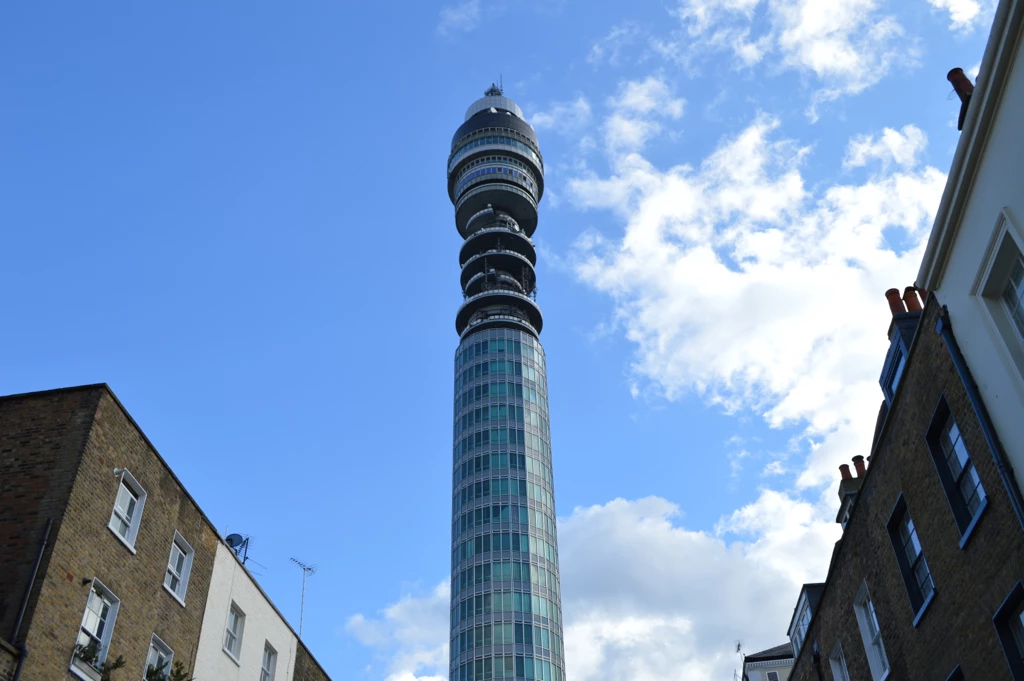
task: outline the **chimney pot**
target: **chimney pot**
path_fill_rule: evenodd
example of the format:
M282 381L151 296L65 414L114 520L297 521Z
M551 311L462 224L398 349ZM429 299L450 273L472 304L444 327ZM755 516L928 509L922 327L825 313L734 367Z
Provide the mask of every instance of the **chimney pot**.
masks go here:
M965 74L962 68L954 68L949 71L947 75L947 80L953 85L954 89L962 102L965 102L973 92L974 88L974 84L970 80Z
M891 312L894 315L907 312L906 305L901 297L899 289L893 288L886 291L885 295L888 301Z
M922 310L922 305L917 293L915 286L909 286L904 289L903 300L909 312L913 312Z
M848 464L843 464L838 467L841 473L841 478L844 480L851 479L852 477L849 466Z
M857 473L857 477L863 477L866 472L864 461L864 456L858 455L852 458L853 463Z

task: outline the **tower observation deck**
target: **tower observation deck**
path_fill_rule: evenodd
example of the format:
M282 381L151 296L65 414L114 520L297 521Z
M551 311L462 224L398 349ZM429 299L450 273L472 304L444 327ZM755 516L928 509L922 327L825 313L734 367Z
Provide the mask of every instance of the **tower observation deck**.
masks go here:
M454 134L447 169L448 191L455 208L455 224L464 241L459 256L464 301L456 313L456 330L461 340L455 354L451 598L450 681L521 679L564 681L565 675L556 522L544 351L539 339L544 320L536 300L536 250L532 240L544 187L543 161L535 133L517 104L493 86L467 110L465 121Z

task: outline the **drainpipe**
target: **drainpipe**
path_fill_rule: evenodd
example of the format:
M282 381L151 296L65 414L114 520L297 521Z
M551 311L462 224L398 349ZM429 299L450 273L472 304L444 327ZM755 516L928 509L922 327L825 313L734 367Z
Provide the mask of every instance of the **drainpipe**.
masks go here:
M29 650L27 644L23 643L15 646L19 649L19 658L12 681L18 681L20 680L24 665L29 653Z
M47 523L42 543L36 557L29 582L26 588L10 640L19 650L19 658L15 673L12 681L19 681L25 661L28 655L28 647L24 643L18 645L17 640L38 572L48 541L53 522L51 518Z
M944 340L960 379L964 386L994 460L995 466L1006 489L1013 509L1019 522L1024 530L1024 499L1014 477L1011 465L998 439L986 408L952 331L947 308L943 306L936 325L936 330Z

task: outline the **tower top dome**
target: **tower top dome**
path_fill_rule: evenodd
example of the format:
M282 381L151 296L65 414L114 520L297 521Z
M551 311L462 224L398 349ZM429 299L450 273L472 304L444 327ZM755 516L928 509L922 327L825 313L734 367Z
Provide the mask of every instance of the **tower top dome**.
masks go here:
M492 111L508 113L515 116L524 121L525 117L520 107L512 100L504 96L501 88L492 83L491 87L486 90L483 97L474 102L467 110L465 117L466 121L479 113Z

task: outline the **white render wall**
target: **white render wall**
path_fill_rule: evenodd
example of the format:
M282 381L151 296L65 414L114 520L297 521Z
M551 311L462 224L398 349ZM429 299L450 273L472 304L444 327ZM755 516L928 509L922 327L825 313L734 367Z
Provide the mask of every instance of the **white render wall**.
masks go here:
M786 681L789 677L792 667L792 659L768 663L756 663L756 667L748 663L744 668L749 681L767 681L767 672L774 671L778 673L780 681Z
M235 557L232 551L223 544L218 544L196 657L195 677L200 681L253 681L259 679L265 642L269 642L278 654L275 681L292 681L295 662L297 640L291 629L273 607ZM223 645L228 614L232 601L246 614L238 664L223 649Z
M1020 135L1020 123L1024 114L1024 51L1018 50L1007 78L1007 82L963 215L961 223L936 290L938 301L948 307L952 329L994 424L999 438L1014 469L1018 485L1024 490L1024 428L1021 424L1021 416L1024 412L1024 369L993 322L993 315L979 296L972 295L1002 211L1006 212L1012 223L1010 230L1016 229L1019 247L1024 251L1024 135Z

